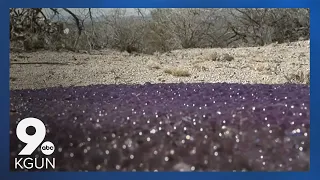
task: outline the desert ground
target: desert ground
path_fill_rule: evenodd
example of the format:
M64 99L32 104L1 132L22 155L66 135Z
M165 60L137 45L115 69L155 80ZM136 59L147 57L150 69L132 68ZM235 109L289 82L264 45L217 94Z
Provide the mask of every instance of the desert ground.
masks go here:
M279 44L274 44L258 47L222 48L191 49L177 50L165 53L155 53L152 55L122 52L108 49L106 50L92 51L90 54L84 51L79 53L69 52L63 52L41 51L28 53L24 52L10 52L10 89L37 89L60 86L82 86L100 84L143 84L147 82L154 83L175 83L179 82L192 83L200 82L213 83L219 82L234 83L265 84L281 84L287 82L286 76L301 72L306 73L310 73L310 40Z
M14 159L23 146L14 132L18 122L24 117L39 117L46 125L47 130L46 139L52 141L56 148L54 156L57 160L56 171L308 171L310 166L310 97L308 85L294 84L285 84L291 74L299 75L302 71L305 75L310 73L309 40L283 44L272 44L260 47L188 49L150 55L122 52L111 50L103 50L91 52L63 52L41 51L29 53L14 52L10 53L10 144L11 170L14 170ZM33 157L44 157L39 148ZM67 88L47 88L61 86Z

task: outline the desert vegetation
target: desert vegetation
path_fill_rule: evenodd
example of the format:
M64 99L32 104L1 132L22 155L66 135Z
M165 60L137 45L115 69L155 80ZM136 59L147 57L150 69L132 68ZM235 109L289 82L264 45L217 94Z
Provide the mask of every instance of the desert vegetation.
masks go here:
M274 9L270 8L230 9L199 9L195 8L181 9L107 9L84 8L80 9L64 8L19 8L10 10L11 82L13 88L24 82L30 82L25 77L36 79L43 78L38 82L33 83L41 87L56 86L66 78L76 75L69 74L70 69L78 69L83 67L97 73L95 76L101 80L89 80L94 83L142 83L130 77L146 76L142 73L150 73L150 78L143 81L164 82L174 82L179 81L194 82L220 82L201 74L205 72L210 75L221 76L225 72L219 72L229 69L247 70L246 66L255 71L256 80L247 79L247 83L308 83L309 75L309 9ZM41 72L44 64L51 65L44 68L51 68L50 72L59 72L66 75L62 77L50 76L57 78L56 83L50 82L47 71ZM233 79L219 78L224 82L237 82L244 83L242 73L228 72ZM36 68L33 74L26 75L21 64L35 64L27 68ZM96 68L117 63L117 67L109 68L105 67L101 72ZM282 77L272 81L273 77L263 77L267 74ZM68 85L86 85L80 81ZM166 76L176 77L180 79L172 80ZM58 65L68 66L68 71ZM144 68L148 68L150 72L144 72ZM294 51L292 47L302 49ZM139 66L138 70L130 66ZM101 78L101 74L110 74ZM47 57L55 57L59 59L51 59ZM261 77L261 72L266 73ZM42 56L40 61L38 55ZM23 56L29 58L18 58ZM102 59L96 61L91 59ZM131 75L126 73L132 71Z
M65 48L75 50L86 50L89 52L96 49L107 48L117 49L122 51L147 53L162 52L166 52L177 49L188 48L229 47L252 46L260 46L276 42L281 43L295 41L303 39L309 39L309 9L270 9L266 8L246 9L169 9L94 9L90 8L84 9L52 9L32 8L34 9L10 9L11 42L23 41L25 50L44 48ZM68 28L68 35L63 33L66 28Z

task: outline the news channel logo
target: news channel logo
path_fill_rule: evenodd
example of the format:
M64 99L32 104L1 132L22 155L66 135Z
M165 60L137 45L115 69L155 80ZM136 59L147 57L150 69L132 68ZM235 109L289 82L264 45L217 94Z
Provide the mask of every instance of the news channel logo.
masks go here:
M44 123L40 120L36 118L30 117L22 120L17 124L16 131L16 135L18 139L22 142L26 144L22 150L18 154L19 158L14 158L15 163L14 164L14 168L18 170L23 170L36 169L40 170L55 169L55 158L50 158L49 156L54 153L55 147L53 143L49 141L43 142L45 138L46 134L46 128ZM41 143L40 149L42 153L48 157L42 157L34 158L30 157L34 151L38 148ZM27 133L27 128L32 126L35 130L35 134L31 135Z

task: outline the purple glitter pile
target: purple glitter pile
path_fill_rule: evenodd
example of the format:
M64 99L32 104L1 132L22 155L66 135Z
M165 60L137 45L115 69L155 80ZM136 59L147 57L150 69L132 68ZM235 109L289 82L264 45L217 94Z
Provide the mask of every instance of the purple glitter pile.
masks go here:
M47 134L45 139L54 143L56 149L52 157L56 158L56 171L63 171L305 171L309 170L310 143L309 130L310 123L309 102L309 86L288 84L282 85L250 85L221 83L213 84L148 84L142 85L96 85L83 87L55 88L36 90L19 90L11 91L10 134L11 170L14 170L13 160L24 146L17 138L15 134L16 124L22 119L28 117L35 117L43 121L47 127ZM33 153L33 157L45 156L38 150Z

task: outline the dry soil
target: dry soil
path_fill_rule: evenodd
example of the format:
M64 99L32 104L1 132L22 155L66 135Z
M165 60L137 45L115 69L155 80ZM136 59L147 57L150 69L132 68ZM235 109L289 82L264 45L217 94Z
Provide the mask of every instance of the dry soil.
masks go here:
M258 47L224 48L192 49L178 50L161 54L157 53L152 55L136 54L130 54L113 50L103 50L86 53L40 51L29 53L23 53L11 52L10 57L10 89L35 89L60 86L80 86L94 84L142 84L146 82L157 83L166 83L183 82L187 83L196 82L207 82L214 83L216 82L262 84L279 84L287 82L285 76L301 72L308 73L310 70L310 40L279 44L271 44L266 46ZM170 74L169 70L174 71L182 72L189 76L183 77Z

